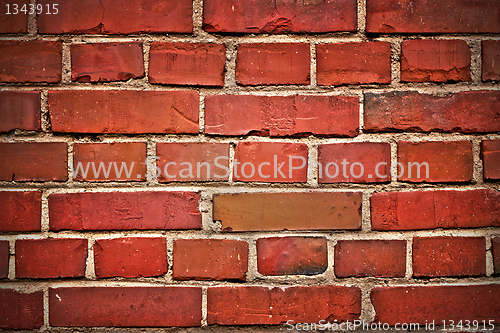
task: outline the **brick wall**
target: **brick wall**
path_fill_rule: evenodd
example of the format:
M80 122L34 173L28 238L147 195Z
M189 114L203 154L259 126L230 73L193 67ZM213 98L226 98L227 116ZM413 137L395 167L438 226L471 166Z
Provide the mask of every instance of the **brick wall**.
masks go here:
M459 324L477 330L500 326L500 88L500 3L496 1L335 0L302 2L255 0L169 0L1 1L0 11L0 329L56 329L60 327L211 327L215 330L239 330L226 325L279 325L260 327L263 331L286 330L294 323L339 323L360 320L368 325L434 324Z

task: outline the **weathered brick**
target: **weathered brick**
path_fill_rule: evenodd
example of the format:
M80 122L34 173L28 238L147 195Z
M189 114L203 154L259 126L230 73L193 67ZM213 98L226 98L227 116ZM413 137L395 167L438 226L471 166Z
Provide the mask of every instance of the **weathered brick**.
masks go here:
M49 212L50 230L140 230L153 229L157 230L182 229L201 229L201 214L199 210L200 194L192 192L168 192L164 191L152 192L96 192L51 194L48 199L49 205Z
M0 209L1 213L0 224L0 232L18 232L41 231L41 192L37 191L0 191Z
M95 90L78 90L74 91L66 90L64 91L49 91L49 109L52 128L54 132L135 134L144 133L198 133L199 129L198 122L199 111L198 107L199 101L198 93L193 91L147 91L129 90L125 91Z
M492 253L494 269L494 274L499 276L500 272L500 237L492 237L491 241L492 247Z
M319 237L270 237L268 238L259 238L256 243L257 251L257 261L258 273L266 275L311 275L320 274L326 271L328 265L327 248L327 243L325 238Z
M236 61L236 80L238 84L245 85L283 85L287 84L306 85L310 83L310 48L309 44L303 43L253 43L251 44L239 44Z
M212 135L229 135L296 136L312 135L329 137L336 136L354 137L358 135L359 125L359 98L351 96L308 96L302 95L282 96L230 95L210 95L205 98L205 133Z
M452 190L424 191L392 192L376 193L371 195L371 210L372 230L411 230L445 228L477 228L493 226L500 226L500 192L490 189L475 189L462 191Z
M496 180L500 179L500 140L485 140L481 142L481 155L483 162L483 178L486 180Z
M481 43L481 50L482 72L482 81L495 81L500 80L500 40L483 40Z
M341 278L350 277L404 277L406 270L406 241L398 240L339 240L335 247L335 263L334 268L336 276Z
M128 238L104 239L96 239L94 246L94 257L95 273L97 278L117 277L115 276L132 278L137 277L147 277L164 275L167 271L167 262L166 239L158 237L153 238L139 237L126 237Z
M0 42L0 82L6 82L11 83L20 82L44 82L53 83L61 81L62 61L62 42L58 41L24 41L4 40Z
M339 43L321 44L316 46L317 62L317 79L318 85L339 85L360 84L379 83L386 84L391 82L391 52L390 43L386 42L360 42L358 43Z
M307 323L316 323L327 318L335 318L340 322L348 320L352 321L359 318L361 310L361 293L359 288L355 287L329 286L305 286L291 287L287 286L270 288L266 287L241 287L209 287L207 298L208 324L227 325L276 325L289 321Z
M231 240L207 239L179 239L174 240L173 251L173 277L177 280L186 280L190 279L199 280L236 280L245 281L248 268L248 243L243 241Z
M10 256L9 251L9 241L2 241L4 240L0 241L0 279L4 279L8 277L9 267L9 260Z
M10 0L0 0L0 8L2 8L0 19L0 34L10 34L27 33L28 29L28 15L23 12L19 11L19 9L22 9L24 5L29 6L30 0L21 0L14 2ZM10 15L6 13L11 13Z
M0 311L2 314L0 317L0 328L5 329L35 329L40 328L43 324L43 291L38 291L31 293L22 293L12 289L0 289Z
M41 131L41 97L39 91L2 91L0 94L0 132L8 132L15 129L37 131Z
M127 43L103 43L81 44L71 45L71 69L72 81L85 82L96 82L125 81L132 79L144 77L144 71L142 43L138 42L131 42Z
M455 40L407 40L402 42L401 51L401 81L406 82L444 82L471 81L470 69L471 55L470 50L465 40Z
M155 83L177 85L224 86L224 81L225 69L226 49L224 44L206 43L174 43L154 42L150 44L149 77L149 83Z
M88 247L88 239L58 239L42 239L16 240L15 249L15 270L16 278L40 278L81 277L85 276L85 270Z
M466 133L487 132L500 132L500 115L497 111L500 107L500 91L465 91L442 97L414 92L394 92L377 94L371 93L365 93L364 102L364 123L365 131L370 132L393 131L426 132L462 132Z
M362 200L360 192L308 192L306 193L243 193L215 195L213 199L214 207L213 220L222 222L223 231L258 231L281 230L336 230L340 229L359 230L361 223L361 204Z
M156 327L177 326L182 327L201 326L201 308L202 292L200 287L75 287L71 288L49 288L49 322L51 326L78 327Z

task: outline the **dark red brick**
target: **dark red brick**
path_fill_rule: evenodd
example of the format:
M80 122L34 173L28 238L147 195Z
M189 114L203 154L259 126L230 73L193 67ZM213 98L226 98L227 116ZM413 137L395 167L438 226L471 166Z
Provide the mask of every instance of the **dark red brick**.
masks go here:
M486 243L484 237L416 237L413 240L412 260L414 277L431 277L454 276L484 276L486 273Z
M326 239L321 237L271 237L267 238L259 238L256 243L257 251L257 261L258 273L266 275L311 275L320 274L326 271L328 265L327 246Z
M243 241L231 240L209 239L178 239L174 240L173 251L173 277L177 280L236 280L245 281L248 268L248 243Z
M41 97L39 91L2 91L0 94L0 132L8 132L15 129L37 131L41 131Z
M0 7L2 10L0 16L0 34L10 34L27 33L28 29L28 15L21 11L20 11L26 4L29 12L29 0L20 0L14 2L10 0L0 0Z
M41 15L37 15L37 21L39 33L44 34L105 34L175 33L191 33L193 29L192 15L193 9L191 0L172 1L168 0L159 0L152 2L148 0L130 0L126 1L108 0L90 0L83 2L76 0L68 0L57 3L58 14L54 15L55 10L51 9L51 15L47 15L47 4L53 6L54 2L47 0L41 0L37 2L43 5L44 11Z
M334 260L335 275L340 278L351 277L404 277L406 270L406 241L400 240L339 240L335 248L335 262Z
M48 199L49 205L50 230L63 230L141 230L152 229L156 230L183 229L201 229L201 214L199 210L200 194L192 192L168 192L164 191L146 192L140 192L105 192L71 193L51 194Z
M9 267L9 260L10 256L9 251L9 241L2 241L4 240L0 241L0 279L4 279L8 277Z
M58 239L42 239L16 240L15 247L15 270L16 278L40 278L81 277L85 276L86 261L88 250L88 239Z
M253 43L251 44L239 44L236 62L236 80L238 84L245 85L283 85L287 84L306 85L310 83L310 48L309 44L303 43Z
M10 83L21 82L44 82L53 83L61 81L62 61L62 42L58 41L24 41L4 40L0 42L0 82L6 82Z
M178 326L182 327L201 326L201 308L202 292L200 287L76 287L72 288L49 288L49 322L51 326L76 327L157 327Z
M494 270L494 274L496 275L500 275L500 237L492 237L491 241L492 245L492 251L491 249L493 260Z
M241 287L209 287L207 299L208 315L208 324L227 325L273 325L282 324L288 321L307 323L316 323L327 318L335 318L339 322L358 319L361 311L361 293L359 288L355 287L329 286L307 286L291 287L287 286L279 287Z
M407 40L402 42L401 57L401 81L406 82L444 82L471 81L470 71L471 53L466 41L453 39L455 40Z
M481 43L481 50L482 72L482 81L495 81L500 80L500 40L483 40Z
M85 82L96 82L125 81L144 77L144 67L142 43L138 42L130 42L128 43L103 43L81 44L71 45L71 67L72 81Z
M67 163L67 144L64 142L24 142L8 143L4 142L0 144L0 180L7 181L66 181L68 178Z
M5 329L35 329L40 328L43 324L43 291L38 291L31 293L24 293L11 289L0 289L0 311L2 314L0 317L0 328Z
M41 192L37 191L0 191L0 210L2 213L2 217L0 220L0 232L18 232L41 231Z
M483 178L486 180L496 180L500 179L500 140L485 140L481 142L481 155L483 162Z
M147 91L129 90L125 91L95 90L78 90L74 91L67 90L63 91L49 91L49 97L48 101L52 128L54 132L135 134L144 133L198 133L199 129L198 121L199 111L198 107L199 101L198 93L193 91Z
M167 271L167 263L166 238L126 237L128 238L104 239L97 239L94 245L94 259L95 273L97 278L117 277L116 276L129 278L159 276L164 275Z
M360 84L379 83L386 84L391 82L391 50L390 43L386 42L360 42L358 43L339 43L321 44L316 46L317 62L317 79L318 85L339 85Z
M500 21L496 18L500 17L500 3L477 0L472 1L452 0L448 1L434 0L402 0L398 1L386 0L367 0L366 7L366 32L371 33L483 33L500 33Z
M461 190L417 191L375 193L371 195L371 208L372 230L411 230L445 228L477 228L495 226L500 226L500 192L490 189L477 189L473 190Z
M149 77L149 83L155 83L177 85L224 86L224 81L225 69L226 49L224 44L204 43L174 43L154 42L150 44Z
M367 132L401 131L418 132L462 132L466 133L487 132L500 132L500 115L498 111L500 107L500 91L465 91L442 97L414 92L394 92L377 94L366 93L364 99L364 127Z
M289 136L293 135L340 136L353 137L358 135L359 125L359 98L351 96L308 96L302 95L282 96L230 95L210 95L205 98L205 133L212 135L234 135Z

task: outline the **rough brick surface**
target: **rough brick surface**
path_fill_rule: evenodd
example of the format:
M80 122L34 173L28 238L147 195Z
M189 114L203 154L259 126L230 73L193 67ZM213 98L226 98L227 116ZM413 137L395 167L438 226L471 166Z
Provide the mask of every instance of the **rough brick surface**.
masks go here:
M269 238L259 238L256 243L257 251L257 261L258 273L266 275L311 275L320 274L326 271L328 265L327 248L327 242L325 238L317 237L271 237Z
M174 43L152 42L150 48L149 82L174 85L224 86L224 81L226 53L225 44L205 43Z
M315 33L341 31L355 31L357 27L356 1L352 0L343 1L339 0L330 1L292 2L280 0L273 2L262 0L255 0L239 2L229 1L205 0L203 11L203 29L208 32L266 33L282 34L287 33Z
M310 49L309 44L301 43L274 43L270 44L256 43L250 44L239 44L236 62L236 81L242 85L283 85L288 84L305 85L310 83Z
M334 267L336 276L341 278L350 277L404 277L406 269L406 241L396 240L338 240L335 249L335 263Z
M360 84L377 83L386 84L391 82L391 52L390 43L386 42L363 42L361 43L339 43L321 44L316 46L317 66L317 79L318 85L337 85Z
M154 327L173 326L188 327L201 325L201 305L202 293L201 288L195 287L76 287L72 288L49 288L49 322L51 326L78 327Z
M244 193L216 195L213 199L214 207L213 220L222 222L223 231L306 230L336 230L341 229L358 230L361 225L361 192L309 192L307 193Z
M10 256L9 251L9 241L5 241L3 240L1 241L0 242L0 279L4 279L8 277L9 265L9 260Z
M67 144L64 142L27 142L5 143L0 143L0 180L7 181L64 181L68 179L67 166Z
M49 108L52 130L56 132L97 133L117 133L128 134L151 133L198 133L199 100L198 93L193 91L147 91L129 90L125 91L85 90L67 91L49 91Z
M81 277L85 276L85 268L88 249L88 239L42 239L16 240L15 249L16 253L15 257L16 261L15 266L15 270L16 278L38 278Z
M11 289L0 289L0 312L3 314L0 317L0 328L5 329L33 329L40 328L43 324L43 291L38 291L31 293L24 293Z
M212 135L230 135L292 136L300 136L312 134L318 136L343 136L352 137L358 135L359 123L359 97L345 96L307 96L303 95L285 96L228 95L210 95L205 98L205 133Z
M0 223L0 232L18 232L41 231L41 192L37 191L0 191L0 210L1 214Z
M19 12L19 8L21 8L25 5L31 2L28 0L22 0L14 2L9 0L0 0L0 8L2 8L0 19L0 34L5 34L10 33L14 34L21 33L26 33L28 26L28 15L23 12ZM13 5L14 3L18 5L17 9L17 14L14 14L16 11L15 7ZM6 13L8 12L12 13L9 15ZM7 11L7 4L8 6L9 11Z
M490 189L477 189L473 190L457 190L417 191L376 193L371 195L371 212L372 230L409 230L447 228L477 228L493 226L500 226L500 192Z
M72 81L85 82L98 82L121 81L126 81L130 79L140 78L144 76L144 72L142 43L136 42L128 43L105 43L81 44L71 45L71 67Z
M495 81L500 80L500 40L483 40L481 43L481 49L482 71L482 81Z
M471 81L470 70L471 55L470 50L465 40L407 40L402 42L401 51L401 81L406 82L444 82Z
M208 303L208 324L229 325L266 325L281 324L291 320L295 322L316 323L327 318L335 318L340 322L348 320L352 321L359 318L361 309L361 291L356 287L324 286L306 286L302 287L276 287L272 288L264 287L209 287L207 299Z
M500 91L465 91L442 97L414 92L394 92L377 94L371 93L365 93L364 104L364 123L366 132L395 131L424 132L436 131L441 132L462 132L466 133L485 132L495 132L500 131L500 115L497 111L500 107Z
M412 260L413 268L413 276L418 277L462 276L484 276L486 273L486 243L484 237L415 237L413 240Z
M481 154L483 162L483 178L486 180L496 180L500 179L500 140L485 140L481 142Z
M25 92L17 91L2 91L0 94L0 132L7 132L16 129L36 131L41 131L41 111L40 92L36 91Z
M243 241L210 239L179 239L174 241L173 250L173 278L179 280L234 280L245 281L248 268L248 243Z
M46 82L53 83L61 81L62 59L62 42L58 41L5 41L0 41L0 82L7 82L11 83L20 82Z
M157 230L180 229L201 229L201 214L199 210L200 194L191 192L173 192L159 191L157 192L123 192L69 193L53 194L49 195L49 208L50 230L137 230L153 229Z
M167 271L167 263L166 240L165 238L126 237L128 238L104 239L96 239L94 246L94 259L95 273L97 278L117 277L129 277L127 278L158 276L164 275Z
M492 247L492 253L494 268L494 274L496 275L500 275L500 237L494 237L491 239Z

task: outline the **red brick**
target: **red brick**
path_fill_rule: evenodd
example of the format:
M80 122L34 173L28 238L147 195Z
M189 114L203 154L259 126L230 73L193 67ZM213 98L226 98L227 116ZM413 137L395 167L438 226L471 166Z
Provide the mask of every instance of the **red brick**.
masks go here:
M489 189L475 189L462 191L450 190L428 191L390 192L371 194L371 208L372 230L411 230L445 228L477 228L495 226L500 226L500 192Z
M477 0L468 2L460 0L443 1L439 0L403 0L399 1L385 0L367 0L366 9L366 32L371 33L491 33L500 33L500 21L496 18L500 17L500 3Z
M339 43L321 44L316 46L317 62L317 79L318 85L342 85L357 84L380 83L386 84L391 82L391 52L390 43L386 42L360 42L358 43Z
M58 15L46 15L47 9L47 4L53 5L55 3L47 0L42 0L38 3L44 4L44 13L37 16L38 31L42 34L116 34L167 33L191 33L193 29L192 16L192 1L188 0L171 1L167 0L158 0L153 2L146 0L130 0L126 1L106 0L90 0L83 2L76 0L68 0L58 3ZM55 13L52 8L51 13Z
M113 133L128 134L151 133L188 133L197 134L199 130L198 121L199 111L198 107L199 101L198 93L193 91L143 91L131 90L125 91L83 90L67 91L49 91L49 107L52 129L55 132L94 133Z
M279 182L286 183L301 182L305 183L307 180L307 174L308 168L307 164L308 154L308 148L306 144L300 143L259 142L239 142L235 149L233 175L235 181L250 182Z
M62 42L58 41L5 41L0 41L0 82L7 82L11 83L20 82L44 82L53 83L61 81L62 61Z
M282 34L287 33L319 33L339 31L357 31L357 22L356 1L352 0L342 1L338 0L319 2L300 2L255 0L236 2L228 0L221 1L211 0L205 0L203 11L203 30L210 32L262 33Z
M37 131L41 131L41 97L39 91L2 91L0 94L0 132L8 132L15 129Z
M364 142L355 143L339 143L319 145L318 150L318 157L319 183L339 183L344 182L357 183L380 182L390 182L390 175L391 155L389 143Z
M485 140L481 142L481 155L483 162L483 178L486 180L496 180L500 179L500 140Z
M481 237L415 237L413 240L412 260L414 277L432 277L455 276L484 276L486 273L486 245L485 238Z
M482 81L495 81L500 80L500 40L483 40L481 43L481 50L482 72Z
M86 261L88 249L88 239L31 239L29 240L16 240L15 247L15 257L16 261L15 266L16 278L37 278L84 277L85 273Z
M129 142L123 143L113 142L111 143L75 143L73 146L74 155L73 162L73 178L78 181L138 181L146 179L146 142ZM127 169L131 174L127 177ZM80 162L81 168L78 168Z
M194 326L201 326L201 307L202 293L201 288L195 287L76 287L72 288L49 288L49 322L51 326L78 327L152 327L175 326L187 327Z
M199 280L236 280L245 281L248 268L248 243L243 241L231 240L207 239L180 239L174 240L173 251L173 277L177 280L186 280L190 279Z
M68 179L67 168L67 144L63 142L24 142L8 143L4 142L0 144L0 180L7 181L65 181Z
M470 141L423 142L416 143L402 141L398 143L398 162L402 164L398 168L398 175L402 172L402 176L398 178L399 181L422 182L463 182L472 180L473 167L472 144ZM428 178L426 173L427 167L420 164L428 163ZM417 173L420 167L420 178ZM419 165L412 165L417 162Z
M28 6L28 12L29 10L29 5L30 1L26 0L22 0L14 2L10 0L0 0L0 8L2 8L0 19L0 34L13 33L11 34L23 33L27 33L28 25L28 15L20 11L25 5ZM9 12L10 14L6 14Z
M404 277L406 270L406 241L398 240L339 240L335 248L335 260L334 264L336 276L341 278L350 277Z
M387 323L392 326L398 323L419 323L422 330L424 323L435 321L436 326L442 324L444 320L448 324L451 320L456 324L461 320L469 320L471 324L476 319L482 326L482 319L486 322L485 326L489 329L488 320L498 323L500 319L500 311L497 301L500 297L500 285L492 284L488 285L464 285L425 286L389 287L376 287L371 290L371 300L376 312L375 322Z
M33 329L40 328L43 324L43 291L38 291L31 293L23 293L10 289L0 289L0 312L3 314L0 317L0 328L5 329Z
M2 217L0 220L0 232L18 232L41 231L41 192L37 191L0 191L0 210L2 213Z
M309 44L303 43L253 43L251 44L239 44L236 62L236 80L238 84L245 85L283 85L287 84L306 85L310 83L310 55Z
M172 43L154 42L150 44L149 77L149 83L155 83L177 85L224 86L224 81L225 69L226 49L224 44L204 43Z
M401 81L406 82L444 82L471 81L470 71L471 53L465 40L407 40L402 42L401 57Z
M129 278L142 277L159 276L164 275L167 271L167 263L166 238L127 237L129 238L105 239L97 239L94 245L94 257L95 273L97 278L117 277L116 276Z
M157 167L160 168L158 180L161 182L182 181L217 181L228 180L229 172L229 143L192 142L176 143L158 143L156 147L156 155L160 158L157 163ZM165 172L165 167L168 162L169 164ZM204 164L208 163L209 167Z
M303 95L281 96L227 95L210 95L205 98L205 133L212 135L236 135L289 136L293 135L339 136L353 137L358 135L359 125L359 98L350 96L307 96Z
M268 238L259 238L256 243L257 251L257 261L258 273L266 275L311 275L320 274L326 271L328 265L327 248L327 243L325 238L319 237L270 237Z
M142 43L138 42L131 42L127 43L104 43L82 44L71 45L71 65L72 81L85 82L96 82L125 81L132 79L144 77L144 71Z
M2 241L4 240L0 241L0 279L4 279L8 277L9 267L9 260L10 256L9 251L9 241Z
M200 194L192 192L168 192L164 191L152 192L140 192L95 192L50 194L48 200L49 204L50 230L144 230L151 229L158 230L181 229L201 229L201 214L199 210Z
M287 286L270 288L264 287L208 287L208 316L207 320L209 325L215 324L222 325L276 325L288 322L317 323L328 318L335 318L340 322L348 320L352 321L359 318L361 309L361 293L359 288L355 287L327 286L305 286L291 287Z
M214 206L213 220L222 222L223 231L260 231L283 230L337 230L342 229L359 230L361 225L361 215L362 211L361 204L362 200L360 192L307 192L305 193L242 193L215 195L213 199Z
M500 107L500 91L465 91L442 97L414 92L394 92L377 94L366 93L364 99L364 119L365 131L370 132L393 131L428 132L462 132L466 133L487 132L500 132L500 115L497 111Z
M494 269L494 274L499 276L500 272L500 237L492 237L491 241L492 245L492 251L491 249L493 259Z

